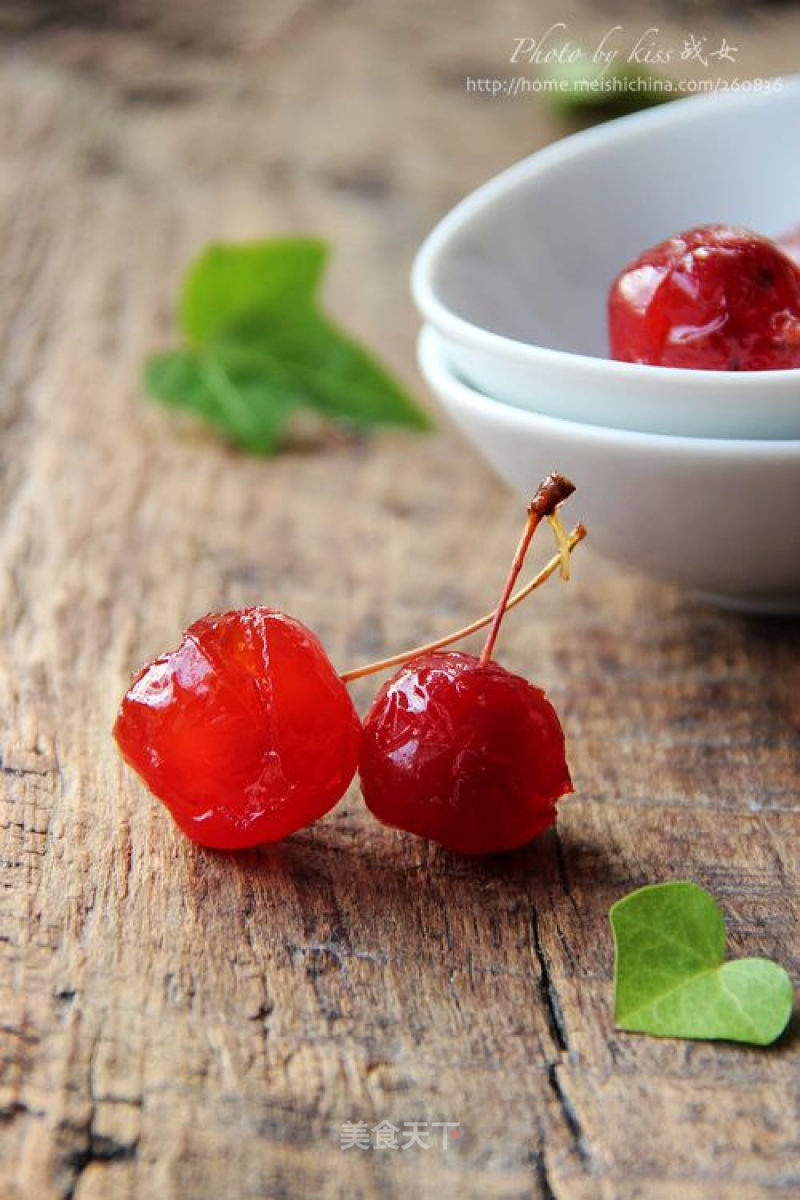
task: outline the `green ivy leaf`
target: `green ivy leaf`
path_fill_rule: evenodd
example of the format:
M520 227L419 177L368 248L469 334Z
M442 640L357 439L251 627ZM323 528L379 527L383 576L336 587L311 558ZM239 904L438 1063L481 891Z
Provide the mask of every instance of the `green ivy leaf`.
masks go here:
M784 968L766 959L754 958L724 961L726 938L724 920L712 896L691 882L673 882L641 888L616 903L609 913L615 944L615 1024L621 1029L667 1037L726 1040L766 1045L774 1041L786 1027L792 1012L793 986Z
M145 365L143 381L148 392L162 403L190 410L211 423L230 440L254 453L269 454L277 448L290 414L299 407L312 408L330 419L360 426L395 425L423 431L431 424L397 379L361 346L335 326L317 306L315 297L327 256L327 246L315 238L288 238L232 245L213 244L189 267L182 292L180 321L188 342L185 348L153 356Z

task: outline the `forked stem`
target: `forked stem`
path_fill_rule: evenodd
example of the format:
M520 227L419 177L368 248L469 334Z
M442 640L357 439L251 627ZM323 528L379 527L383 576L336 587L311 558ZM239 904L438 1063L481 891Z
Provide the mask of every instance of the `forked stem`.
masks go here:
M488 663L491 658L499 631L513 588L522 566L534 533L542 520L553 515L558 505L574 491L574 485L562 476L553 473L541 484L529 506L526 524L516 552L480 658L482 664Z
M492 625L498 628L503 614L523 601L564 565L564 549L570 554L586 535L586 529L579 523L566 537L565 545L560 545L559 553L552 557L540 572L512 596L507 596L516 580L524 558L524 550L516 570L511 577L511 588L505 588L501 605L469 624L434 641L342 673L340 678L347 683L401 664L422 654L438 650ZM526 551L536 527L543 518L555 512L556 506L574 490L573 485L559 476L550 476L540 488L529 507L529 514L522 540L515 556L515 564L524 542ZM538 511L538 516L529 537L528 530L537 502L541 505L543 492L549 486L552 490L547 506ZM552 481L557 478L566 489L559 494Z

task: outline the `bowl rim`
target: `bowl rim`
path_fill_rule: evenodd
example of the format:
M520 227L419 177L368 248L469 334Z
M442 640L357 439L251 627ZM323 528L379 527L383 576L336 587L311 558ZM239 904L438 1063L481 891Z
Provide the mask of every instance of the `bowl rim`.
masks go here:
M485 394L459 378L447 362L445 351L446 341L435 327L427 323L420 331L417 342L417 361L424 379L436 393L444 393L458 405L510 428L522 429L533 434L547 432L572 440L578 439L595 444L669 453L681 457L699 454L705 457L762 459L769 461L796 457L800 468L800 439L776 439L772 440L698 437L647 432L584 423L540 413L513 405Z
M781 87L762 91L746 90L694 95L615 119L559 139L499 172L465 197L444 215L425 238L413 259L410 281L413 300L421 316L457 343L523 363L561 369L579 368L596 371L610 380L617 375L650 387L682 383L712 387L750 389L755 381L772 389L788 390L800 380L800 367L771 370L728 371L658 366L600 357L528 343L494 332L461 317L439 299L432 278L439 262L446 254L452 237L499 199L526 182L529 177L575 156L587 148L644 137L653 128L691 122L698 107L715 107L719 112L794 100L800 110L800 73L772 77L764 82L780 81Z

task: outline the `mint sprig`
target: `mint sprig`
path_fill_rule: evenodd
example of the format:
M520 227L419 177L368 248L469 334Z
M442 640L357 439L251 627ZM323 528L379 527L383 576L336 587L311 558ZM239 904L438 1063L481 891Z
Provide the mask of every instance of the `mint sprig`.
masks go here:
M667 1037L734 1041L763 1045L771 1044L782 1033L791 1017L794 988L784 968L764 958L747 958L725 961L726 934L723 917L712 896L691 882L674 882L640 888L615 904L609 913L615 944L615 1024L621 1029Z
M629 114L676 99L679 95L677 85L673 80L646 67L635 64L626 64L609 68L592 62L589 53L585 52L583 57L579 62L553 64L546 69L546 78L552 86L544 93L552 108L566 115L607 118Z
M191 264L184 279L179 308L180 324L187 342L182 348L153 355L144 365L143 380L146 390L163 404L189 410L215 426L225 437L253 453L270 454L275 451L295 410L310 407L333 421L364 427L388 424L420 430L430 428L430 421L401 385L374 357L333 323L318 307L317 294L329 251L320 239L287 238L231 245L213 244Z

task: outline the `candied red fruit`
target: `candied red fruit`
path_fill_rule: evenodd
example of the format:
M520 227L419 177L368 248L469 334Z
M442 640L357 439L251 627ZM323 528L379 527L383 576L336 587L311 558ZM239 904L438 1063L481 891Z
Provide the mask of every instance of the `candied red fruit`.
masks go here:
M329 660L320 640L297 620L270 608L256 607L203 617L188 628L178 649L154 660L137 675L121 704L113 732L124 757L171 812L178 826L193 840L209 847L231 849L277 840L313 822L330 810L345 792L355 772L362 728L347 690Z
M622 270L610 289L608 310L611 357L619 360L670 367L725 370L768 370L800 367L800 268L775 242L737 227L707 224L674 236L644 252Z
M359 769L364 800L375 816L384 823L435 841L450 849L465 854L491 853L521 846L555 823L557 799L573 789L565 757L564 737L556 712L542 691L490 659L486 664L472 655L459 652L431 652L407 662L379 693L365 721Z

